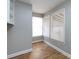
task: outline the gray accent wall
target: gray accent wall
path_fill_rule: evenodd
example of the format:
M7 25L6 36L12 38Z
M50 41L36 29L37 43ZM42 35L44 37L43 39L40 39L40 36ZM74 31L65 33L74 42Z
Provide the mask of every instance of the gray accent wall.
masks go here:
M43 41L43 36L36 36L32 38L32 42L39 41L41 41L39 40Z
M7 50L8 55L21 51L27 50L32 48L32 5L26 3L20 2L17 0L16 0L15 5L14 18L15 23L14 21L15 24L13 26L8 29L7 34L7 48L8 52Z
M69 0L64 0L66 1L61 4L57 6L53 9L47 12L44 16L45 18L46 15L50 15L56 11L62 8L65 8L65 43L55 40L49 38L51 37L49 36L50 37L44 36L44 40L47 41L53 45L54 45L64 51L70 54L71 54L71 1ZM43 25L43 27L44 27L44 26ZM49 34L50 34L50 33L49 32Z
M32 16L37 17L43 17L43 14L36 13L32 12Z

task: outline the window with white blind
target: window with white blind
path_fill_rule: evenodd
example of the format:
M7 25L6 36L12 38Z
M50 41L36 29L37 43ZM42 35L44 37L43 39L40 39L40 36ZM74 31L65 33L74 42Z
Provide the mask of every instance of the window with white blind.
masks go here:
M40 17L32 17L32 35L33 37L37 36L41 36L42 34L42 18Z
M65 19L65 9L63 9L65 8L61 9L51 15L51 39L54 39L59 41L64 42L65 38L65 23L64 25L65 21L64 23Z

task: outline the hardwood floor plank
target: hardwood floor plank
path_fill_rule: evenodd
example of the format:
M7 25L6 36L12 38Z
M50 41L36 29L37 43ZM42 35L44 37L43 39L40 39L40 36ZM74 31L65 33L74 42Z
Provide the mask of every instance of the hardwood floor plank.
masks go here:
M34 43L32 44L33 46L32 45L33 49L31 53L24 54L13 58L10 59L70 59L68 58L61 53L54 49L50 47L46 44L43 42L37 42L39 43Z

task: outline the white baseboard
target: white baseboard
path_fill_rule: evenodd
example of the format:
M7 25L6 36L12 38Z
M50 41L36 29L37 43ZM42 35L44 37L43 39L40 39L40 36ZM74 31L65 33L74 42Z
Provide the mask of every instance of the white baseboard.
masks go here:
M23 54L28 53L32 51L32 48L27 50L17 52L9 55L8 54L7 58L10 58L18 56Z
M53 48L55 48L55 49L63 54L69 58L71 58L71 55L62 50L55 46L46 41L44 41L44 42Z
M44 40L37 40L35 41L31 42L34 43L35 43L43 41Z

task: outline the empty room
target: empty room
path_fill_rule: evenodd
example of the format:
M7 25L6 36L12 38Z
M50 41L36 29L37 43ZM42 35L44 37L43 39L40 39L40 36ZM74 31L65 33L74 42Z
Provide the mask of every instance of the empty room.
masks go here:
M8 6L7 7L8 16L7 23L7 59L71 59L71 0L8 0L7 3Z

